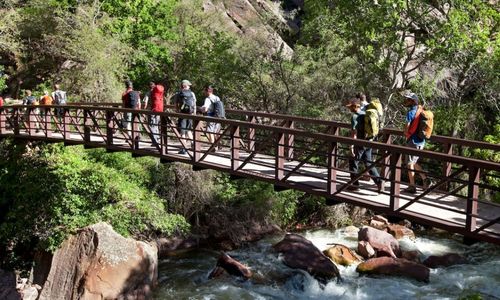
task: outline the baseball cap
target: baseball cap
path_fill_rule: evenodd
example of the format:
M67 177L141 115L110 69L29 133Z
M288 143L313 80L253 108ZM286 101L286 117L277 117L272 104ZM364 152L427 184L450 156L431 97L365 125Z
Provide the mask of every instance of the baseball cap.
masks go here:
M404 97L405 99L409 99L413 100L417 105L419 101L419 100L417 95L414 93L410 93L412 92L405 94Z

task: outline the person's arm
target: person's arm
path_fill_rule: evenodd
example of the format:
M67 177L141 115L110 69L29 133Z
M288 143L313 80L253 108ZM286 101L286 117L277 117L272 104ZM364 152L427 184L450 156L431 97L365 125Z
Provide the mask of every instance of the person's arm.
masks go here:
M356 139L357 137L357 128L356 130L357 124L357 116L353 114L351 121L351 128L350 137ZM354 145L351 145L350 148L351 154L354 158L355 154L354 149Z

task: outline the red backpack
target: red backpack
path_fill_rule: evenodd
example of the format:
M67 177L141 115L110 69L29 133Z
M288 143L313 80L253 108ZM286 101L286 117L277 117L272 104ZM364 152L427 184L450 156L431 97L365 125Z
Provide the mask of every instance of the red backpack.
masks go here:
M163 105L164 87L161 85L157 84L153 89L151 92L151 107L152 111L159 112L163 112Z

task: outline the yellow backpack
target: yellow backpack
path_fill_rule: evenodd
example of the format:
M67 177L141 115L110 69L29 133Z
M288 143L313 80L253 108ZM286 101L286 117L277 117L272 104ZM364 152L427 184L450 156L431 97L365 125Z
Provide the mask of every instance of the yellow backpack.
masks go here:
M378 98L373 98L371 102L366 106L365 113L364 121L365 125L364 127L365 131L365 137L367 140L371 140L377 137L379 133L380 129L380 125L381 119L383 115L383 106Z

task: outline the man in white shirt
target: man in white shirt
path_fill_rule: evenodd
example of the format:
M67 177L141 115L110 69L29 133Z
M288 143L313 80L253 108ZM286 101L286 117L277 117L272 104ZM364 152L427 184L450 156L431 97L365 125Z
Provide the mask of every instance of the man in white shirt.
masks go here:
M204 91L206 97L204 103L204 105L200 108L201 112L205 113L209 116L214 117L215 108L214 103L217 101L221 101L219 97L213 94L214 90L212 86L207 86ZM210 143L215 143L215 135L219 132L221 124L214 122L207 122L206 130L208 139Z

